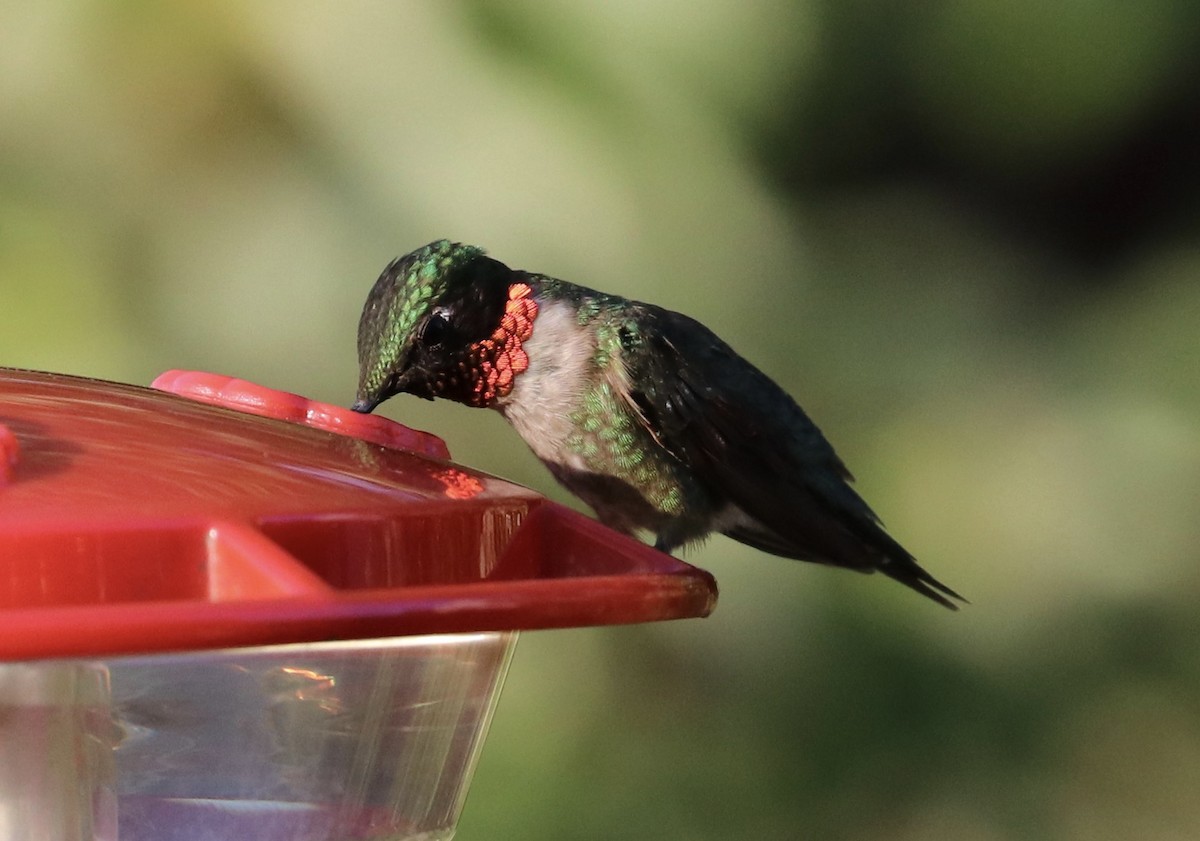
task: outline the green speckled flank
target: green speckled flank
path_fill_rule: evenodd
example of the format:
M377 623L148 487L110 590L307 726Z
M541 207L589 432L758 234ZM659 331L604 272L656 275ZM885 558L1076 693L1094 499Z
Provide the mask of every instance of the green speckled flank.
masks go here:
M607 381L602 381L585 394L581 406L571 416L576 429L567 442L570 448L581 456L592 470L621 480L638 489L653 506L668 515L683 514L684 493L670 466L663 462L655 443Z
M633 413L621 395L615 392L609 377L601 376L593 387L583 395L580 405L570 416L575 430L568 438L567 444L595 473L614 477L637 489L649 503L668 516L684 514L685 489L674 465ZM578 324L594 331L596 348L593 362L597 370L603 372L621 364L622 354L638 342L635 308L640 305L627 299L568 283L543 275L529 275L541 295L566 302L576 309Z
M619 356L621 351L620 342L620 329L619 324L615 319L605 318L598 320L595 325L596 353L596 365L601 369L607 369Z

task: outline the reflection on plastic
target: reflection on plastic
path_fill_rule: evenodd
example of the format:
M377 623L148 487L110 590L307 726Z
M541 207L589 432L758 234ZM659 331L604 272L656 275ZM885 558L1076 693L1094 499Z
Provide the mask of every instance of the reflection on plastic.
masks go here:
M200 841L214 838L265 841L348 841L359 839L450 838L517 638L515 632L415 637L398 640L279 647L119 659L98 663L58 662L0 666L0 757L0 836L9 841Z
M113 710L124 735L115 752L121 841L196 841L213 837L282 841L310 841L451 837L515 642L515 633L409 637L403 640L220 652L201 657L154 657L112 661Z
M484 489L482 482L475 476L455 468L449 468L433 473L434 478L444 485L446 497L457 500L463 500L470 499L480 494Z
M0 422L0 485L4 484L8 479L19 457L19 446L17 437L9 427Z
M102 664L67 662L0 664L0 837L7 841L115 841L117 824L113 749L117 733L112 721L107 673Z

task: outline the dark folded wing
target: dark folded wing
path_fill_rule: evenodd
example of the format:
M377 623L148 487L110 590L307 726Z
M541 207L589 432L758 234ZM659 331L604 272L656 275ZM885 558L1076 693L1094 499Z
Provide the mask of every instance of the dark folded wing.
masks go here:
M917 565L910 554L883 531L875 514L848 484L852 477L821 432L789 395L698 322L675 312L647 306L638 314L642 329L622 334L623 359L633 384L629 397L648 428L668 451L687 464L715 495L724 497L744 513L749 521L731 526L727 535L778 555L868 571L878 569L940 602L950 604L935 591L958 597Z

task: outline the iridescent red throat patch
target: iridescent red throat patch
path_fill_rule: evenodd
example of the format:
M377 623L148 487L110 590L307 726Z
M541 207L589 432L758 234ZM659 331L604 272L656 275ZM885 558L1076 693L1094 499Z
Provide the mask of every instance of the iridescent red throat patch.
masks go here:
M532 337L533 325L539 307L532 297L532 288L522 282L510 286L504 314L499 325L490 337L473 345L471 356L475 360L472 405L487 406L496 398L508 395L512 390L515 377L527 369L529 364L528 355L521 345Z

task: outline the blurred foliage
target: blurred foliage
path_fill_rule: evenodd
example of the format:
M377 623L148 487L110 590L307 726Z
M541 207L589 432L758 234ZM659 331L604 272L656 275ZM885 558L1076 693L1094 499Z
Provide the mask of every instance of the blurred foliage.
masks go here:
M807 0L726 3L356 2L158 3L59 1L0 6L0 363L142 383L168 367L212 369L341 404L353 396L356 312L377 273L390 258L440 235L482 244L503 261L681 309L705 321L797 395L832 438L895 535L974 604L952 616L883 581L767 558L719 537L689 556L722 582L722 604L710 620L662 626L525 635L459 833L460 839L811 838L888 839L1193 838L1200 818L1200 622L1197 618L1200 474L1200 92L1200 6L1187 2L952 0L913 5ZM457 458L564 498L500 418L488 413L399 398L385 412L445 436Z

